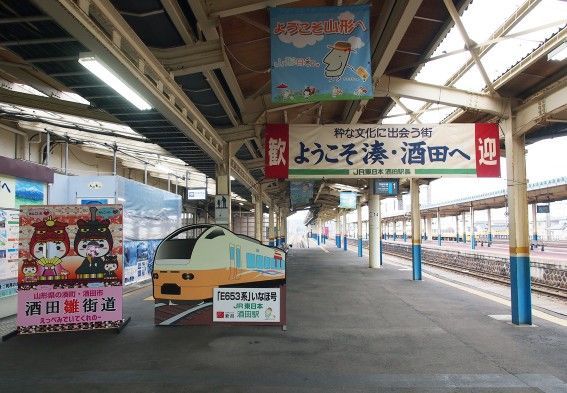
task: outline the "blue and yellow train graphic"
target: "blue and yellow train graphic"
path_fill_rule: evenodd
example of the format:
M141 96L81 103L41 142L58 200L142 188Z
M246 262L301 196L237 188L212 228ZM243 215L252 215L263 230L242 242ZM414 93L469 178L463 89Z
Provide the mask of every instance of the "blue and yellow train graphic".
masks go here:
M247 236L236 234L225 228L216 225L199 224L182 227L166 237L156 249L155 260L152 274L153 282L153 295L155 299L192 301L212 298L214 287L266 284L271 281L284 282L286 275L286 253L278 248L263 245L257 240Z

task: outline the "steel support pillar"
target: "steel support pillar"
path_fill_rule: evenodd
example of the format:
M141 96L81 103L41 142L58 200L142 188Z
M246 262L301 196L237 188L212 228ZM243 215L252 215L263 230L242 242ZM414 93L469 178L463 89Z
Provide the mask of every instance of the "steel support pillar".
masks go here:
M280 245L281 247L285 247L287 239L287 215L283 214L282 213L281 220L281 236Z
M492 227L491 212L491 208L487 209L487 222L488 240L488 245L490 248L490 244L492 241Z
M459 218L458 213L455 217L455 222L456 240L457 244L460 241L459 236L459 228L458 230L459 224Z
M433 239L432 224L432 219L431 217L427 217L425 221L426 223L426 235L425 239L427 240L428 239L427 236L430 236L432 240ZM429 191L429 185L428 187L428 193Z
M347 216L347 211L343 212L343 247L344 251L347 251L348 245L347 237L348 235Z
M462 240L463 238L463 243L466 243L467 238L466 227L466 215L464 211L462 214L462 229L463 235Z
M470 223L471 243L471 248L473 251L476 247L475 228L474 208L472 203L471 202L470 209Z
M393 222L393 240L396 241L397 237L397 222L395 219Z
M407 242L407 230L406 221L405 217L402 221L402 227L403 241L406 242Z
M512 322L517 325L532 323L531 297L529 241L529 233L525 147L524 135L514 136L515 120L512 116L510 107L507 108L508 119L502 122L505 138L507 170L507 187L509 210L509 236L510 258L511 304Z
M380 195L373 195L374 186L368 188L368 194L369 224L369 268L377 268L381 267L383 263L382 254L382 237L381 212Z
M255 209L254 213L255 219L255 238L262 243L263 237L263 205L261 196L262 194L262 186L260 183L257 187L257 193L255 197Z
M533 241L537 243L538 239L537 219L537 203L534 202L532 205L532 237Z
M231 195L231 159L231 148L227 146L225 153L225 159L222 164L216 164L216 195L225 195L227 199L226 208L228 209L227 214L227 223L218 224L232 230L232 218Z
M363 256L362 235L362 206L361 199L360 195L357 199L357 228L358 250L358 256L361 257Z
M275 208L273 200L270 204L269 209L269 218L268 223L269 227L268 230L268 234L269 246L273 246L275 245L274 238L275 240L274 227L274 222Z
M437 233L438 231L437 238L438 236L437 242L438 246L441 246L442 242L441 238L442 236L441 219L440 212L440 208L437 208Z
M337 248L341 248L342 240L342 231L341 218L341 214L337 212L336 223L337 232L336 237L336 242Z
M422 280L421 267L421 241L420 218L419 195L419 188L418 179L412 178L410 181L411 209L412 227L412 260L413 280Z

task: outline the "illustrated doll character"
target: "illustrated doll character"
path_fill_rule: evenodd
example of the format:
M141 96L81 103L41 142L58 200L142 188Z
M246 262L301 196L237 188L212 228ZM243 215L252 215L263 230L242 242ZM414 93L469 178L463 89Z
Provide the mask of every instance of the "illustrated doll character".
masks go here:
M339 41L327 47L331 49L324 58L323 61L326 65L325 70L325 76L328 78L340 78L343 74L347 66L350 55L352 51L350 42Z
M68 252L70 248L70 240L66 228L69 224L55 220L50 216L44 221L33 223L34 231L30 240L30 252L42 269L39 280L54 280L65 279L68 273L61 264L63 258Z
M38 270L39 270L37 262L34 260L27 259L23 261L22 268L22 272L24 276L23 281L27 283L36 282L38 278Z
M74 244L74 249L78 255L84 258L82 263L76 270L77 278L82 279L103 278L105 274L104 261L104 257L111 252L113 245L113 239L109 228L110 222L108 219L98 220L96 217L97 207L90 207L91 218L87 221L80 218L77 222L78 231L75 237Z
M117 278L116 271L118 267L118 263L117 256L107 256L109 257L105 258L104 265L104 271L105 269L104 278L107 279L113 279Z

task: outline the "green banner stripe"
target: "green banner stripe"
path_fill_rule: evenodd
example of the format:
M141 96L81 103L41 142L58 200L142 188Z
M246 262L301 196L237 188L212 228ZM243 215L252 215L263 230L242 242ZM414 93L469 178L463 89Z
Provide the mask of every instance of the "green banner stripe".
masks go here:
M421 174L476 174L476 169L472 168L468 168L464 169L415 169L415 173L416 175Z
M350 170L346 169L289 169L288 172L289 175L348 175Z

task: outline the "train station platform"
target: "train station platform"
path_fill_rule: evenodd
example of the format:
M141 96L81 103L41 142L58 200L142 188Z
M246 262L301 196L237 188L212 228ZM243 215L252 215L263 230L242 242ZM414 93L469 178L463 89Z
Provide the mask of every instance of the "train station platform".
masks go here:
M534 316L535 326L516 326L505 321L510 308L485 297L462 290L441 280L425 278L420 282L411 281L411 271L392 262L387 255L383 269L368 270L366 259L330 246L318 247L311 242L310 248L293 248L288 255L287 329L250 327L215 327L167 328L154 326L151 286L125 294L125 311L133 320L119 336L110 331L20 336L0 344L1 357L0 382L3 391L32 392L89 391L176 392L473 392L567 392L567 328L549 319Z

